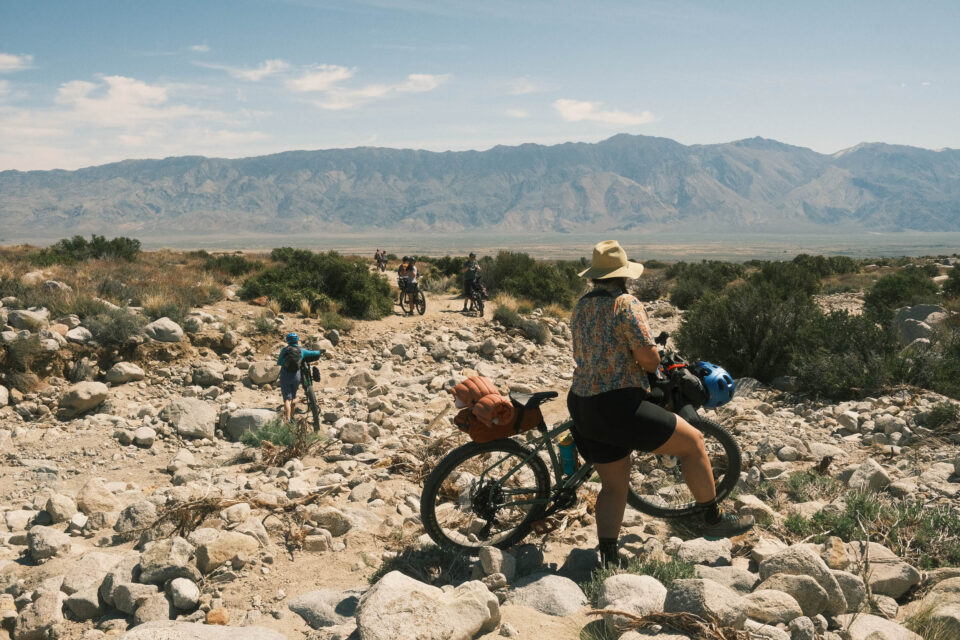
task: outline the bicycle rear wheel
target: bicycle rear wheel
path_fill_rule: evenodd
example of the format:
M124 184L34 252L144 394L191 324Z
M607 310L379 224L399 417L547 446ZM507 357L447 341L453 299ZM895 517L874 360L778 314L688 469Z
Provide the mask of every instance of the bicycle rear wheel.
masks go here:
M485 443L468 443L450 452L427 477L421 497L420 512L422 523L429 536L441 547L476 556L482 547L489 546L505 549L520 542L529 532L533 523L542 518L549 497L550 477L545 463L532 450L508 438Z
M420 290L417 294L416 305L416 309L419 315L424 315L426 308L426 302L424 293Z
M628 503L637 510L656 517L667 518L690 515L696 511L696 502L683 479L679 462L676 458L638 451L634 451L631 460L631 472L628 495ZM704 434L706 449L712 468L718 501L726 498L738 482L742 463L740 448L731 434L715 422L701 418L699 425L693 425Z
M476 308L478 317L483 317L484 313L484 302L482 297L478 297L475 302L476 302Z

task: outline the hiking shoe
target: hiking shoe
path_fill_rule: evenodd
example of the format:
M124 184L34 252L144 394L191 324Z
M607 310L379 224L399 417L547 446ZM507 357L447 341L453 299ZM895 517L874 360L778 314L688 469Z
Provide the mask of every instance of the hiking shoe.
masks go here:
M750 530L754 525L754 517L750 515L739 515L721 510L720 518L718 522L710 524L701 518L701 533L704 538L712 539L727 538L738 536L743 534Z

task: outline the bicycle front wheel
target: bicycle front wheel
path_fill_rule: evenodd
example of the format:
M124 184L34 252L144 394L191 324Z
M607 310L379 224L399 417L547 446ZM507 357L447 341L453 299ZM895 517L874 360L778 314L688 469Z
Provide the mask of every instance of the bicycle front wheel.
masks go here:
M417 295L416 304L416 309L419 315L424 315L426 308L426 302L424 293L420 290Z
M529 532L533 523L542 518L549 498L550 478L546 465L534 451L511 439L507 438L485 443L468 443L450 452L429 475L424 484L420 507L421 519L426 532L440 547L476 556L482 547L489 546L505 549L520 542Z
M403 290L400 295L400 299L399 304L402 312L405 314L410 311L412 311L409 299L408 298L408 294Z
M320 428L320 416L319 405L312 385L306 388L305 393L312 416L312 422L315 432L319 432Z
M482 298L478 298L476 301L476 308L478 317L483 317L484 313L484 302Z
M684 481L679 462L676 458L638 451L634 451L631 458L631 471L628 495L629 505L642 512L657 517L666 518L686 516L696 512L696 501ZM712 468L718 502L726 498L737 484L742 464L741 451L733 436L716 422L701 418L699 425L693 425L704 434L706 451Z

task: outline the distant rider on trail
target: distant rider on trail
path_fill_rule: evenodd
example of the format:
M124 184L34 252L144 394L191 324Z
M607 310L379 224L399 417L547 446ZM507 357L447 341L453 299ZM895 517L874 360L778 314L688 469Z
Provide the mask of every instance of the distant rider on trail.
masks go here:
M286 335L286 345L280 352L277 363L281 368L279 380L283 402L283 419L289 423L293 420L295 401L297 391L301 383L300 361L310 362L317 361L324 352L305 349L299 344L299 337L297 333L291 332Z
M465 313L468 309L468 303L473 293L473 288L479 279L481 271L475 253L471 252L465 265L462 270L463 274L464 300L463 310Z

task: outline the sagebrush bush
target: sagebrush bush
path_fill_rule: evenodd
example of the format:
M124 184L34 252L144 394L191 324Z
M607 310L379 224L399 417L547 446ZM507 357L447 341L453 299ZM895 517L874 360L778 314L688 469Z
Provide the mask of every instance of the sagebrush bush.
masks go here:
M553 336L545 323L541 321L522 317L519 313L508 306L503 306L498 306L494 313L493 317L494 321L498 322L505 327L518 329L524 333L529 339L541 345L547 344Z
M788 371L798 331L816 312L815 305L811 297L802 293L792 294L785 297L782 290L761 280L753 280L732 286L721 295L709 294L685 315L683 322L675 337L679 349L686 354L721 365L736 377L748 376L767 382Z
M214 256L207 255L204 260L203 267L206 271L214 271L236 278L258 270L263 267L263 263L257 260L250 260L242 255L230 254Z
M346 332L352 330L355 323L348 318L342 316L334 311L326 311L318 314L318 320L323 327L328 330L336 330Z
M911 265L896 272L881 277L865 297L865 312L875 318L883 320L888 319L896 308L924 303L932 303L937 301L938 288L924 268Z
M666 296L669 289L666 278L662 275L658 274L648 274L644 273L640 278L630 281L630 293L636 297L639 301L654 301L662 298Z
M278 303L283 311L298 311L302 298L312 302L324 296L338 304L342 313L352 317L366 319L378 319L391 312L393 305L389 285L384 278L370 272L363 260L346 258L334 251L319 253L287 247L273 250L271 258L280 263L260 271L247 279L241 288L240 295L247 300L265 296Z
M258 334L269 334L277 332L277 326L273 319L265 312L263 312L253 318L253 331Z
M951 300L960 298L960 268L954 268L949 273L948 278L942 287L943 297Z
M707 293L719 294L727 284L743 276L746 270L743 265L719 261L705 261L697 263L678 262L668 268L665 274L666 278L675 279L670 295L671 302L676 306L682 309L689 309Z
M503 292L541 304L557 303L569 309L586 286L578 274L584 267L582 262L568 261L537 261L525 253L519 252L500 251L495 258L485 257L480 260L481 276L490 293Z
M937 404L932 407L927 416L926 425L934 428L960 421L960 405L952 402L943 402Z
M847 256L835 256L827 257L820 255L813 256L808 254L799 254L792 259L792 263L806 271L814 273L817 277L821 278L832 275L847 274L859 272L859 265L857 261Z
M124 308L118 309L105 308L102 312L85 318L84 325L91 333L96 341L103 346L121 346L126 344L139 334L146 323L145 318Z
M67 265L93 259L121 260L132 261L136 259L141 249L141 244L139 240L123 237L118 237L108 240L103 236L93 234L90 241L78 235L68 239L63 239L48 248L42 249L31 257L31 261L38 266L48 266L56 264L63 264Z
M879 326L869 317L836 311L828 314L816 312L799 328L792 345L792 368L803 390L839 400L854 398L877 392L892 380L892 360L896 355L898 344L892 332Z
M295 436L289 424L283 421L279 416L265 423L259 430L244 432L240 438L240 442L247 446L258 447L265 441L277 446L287 447L294 443Z

